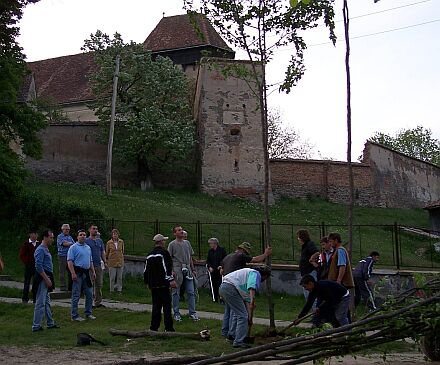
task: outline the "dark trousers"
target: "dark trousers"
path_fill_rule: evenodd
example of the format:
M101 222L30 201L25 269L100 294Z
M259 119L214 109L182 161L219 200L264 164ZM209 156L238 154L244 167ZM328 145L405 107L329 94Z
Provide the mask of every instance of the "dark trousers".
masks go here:
M222 280L222 278L220 273L218 270L214 270L211 274L211 277L214 294L215 301L219 302L219 288L221 284Z
M151 288L152 296L152 316L151 321L150 330L154 331L158 331L161 321L161 313L163 307L165 330L174 332L173 321L171 311L171 296L170 289L164 287L162 288Z
M356 277L354 278L355 286L355 305L356 307L360 304L361 300L365 304L371 309L376 309L376 307L374 297L371 289L366 281L361 278Z
M34 265L27 265L25 266L24 279L24 284L23 288L22 301L24 302L28 302L29 300L29 295L30 285L31 281L35 274L36 273Z

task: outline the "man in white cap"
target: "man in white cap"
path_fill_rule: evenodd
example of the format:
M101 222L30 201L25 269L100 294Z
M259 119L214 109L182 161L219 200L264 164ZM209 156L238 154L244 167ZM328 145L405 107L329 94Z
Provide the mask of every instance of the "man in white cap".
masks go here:
M165 237L161 234L156 234L153 238L155 245L154 249L148 254L145 265L144 274L144 280L150 289L152 294L152 313L150 330L154 331L158 331L161 321L161 314L163 306L165 331L170 332L174 332L173 321L171 310L171 297L170 288L176 288L176 283L172 274L172 260L170 254L165 248L165 244L168 237Z

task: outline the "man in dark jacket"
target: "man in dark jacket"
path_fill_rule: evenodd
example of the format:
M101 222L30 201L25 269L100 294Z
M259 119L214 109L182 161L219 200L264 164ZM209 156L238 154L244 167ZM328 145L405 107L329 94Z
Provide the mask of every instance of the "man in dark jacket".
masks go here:
M379 259L379 253L376 251L372 251L369 256L359 261L357 265L353 271L353 277L355 285L355 306L358 306L361 300L371 309L376 309L375 301L370 285L371 285L370 280L373 266Z
M315 243L311 239L308 230L304 229L297 230L297 237L298 241L301 246L301 252L299 266L301 277L303 277L306 275L312 275L317 280L317 269L318 265L316 262L317 258L319 255L319 251ZM309 292L306 290L303 291L306 301L308 298Z
M174 278L172 274L172 260L170 254L164 247L167 239L169 238L157 233L153 239L155 246L153 250L148 254L145 266L144 275L144 281L148 286L152 294L152 314L150 330L154 331L158 331L161 321L162 306L163 307L164 317L165 331L170 332L174 332L173 321L171 311L171 297L170 288L176 288L177 286Z
M20 259L24 265L24 284L22 298L22 303L28 303L29 299L29 293L30 285L31 281L35 274L35 263L34 254L36 249L40 243L37 241L38 235L35 230L30 230L28 239L23 243L20 249L19 255Z
M211 276L212 286L215 301L218 302L219 300L219 288L222 281L222 277L220 272L222 260L227 256L226 252L223 247L219 246L219 242L217 238L210 238L208 241L210 248L208 252L206 263L208 269Z
M301 280L300 285L309 292L309 295L306 303L299 314L295 324L299 323L300 319L308 313L312 307L316 299L322 304L316 309L313 321L314 325L318 326L326 322L332 323L334 327L347 325L349 323L348 316L350 297L349 291L343 286L333 281L326 280L318 281L311 275L305 275ZM334 321L335 318L337 322Z

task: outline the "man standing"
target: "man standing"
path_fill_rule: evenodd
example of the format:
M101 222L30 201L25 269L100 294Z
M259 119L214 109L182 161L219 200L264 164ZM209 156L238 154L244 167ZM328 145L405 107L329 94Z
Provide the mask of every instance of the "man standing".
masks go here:
M370 285L371 285L370 280L373 266L379 259L380 254L376 251L372 251L369 256L364 259L360 260L359 262L353 271L353 274L355 286L355 306L357 307L361 300L371 309L376 309L375 301Z
M24 274L24 283L22 297L22 303L28 303L29 299L29 293L30 285L31 281L35 274L35 263L34 254L36 249L39 244L37 240L38 236L35 230L30 230L29 234L29 238L23 243L20 249L19 255L20 259L24 265L25 269Z
M310 238L309 230L301 229L297 231L297 239L301 246L301 252L299 266L301 277L306 275L310 275L317 279L317 268L314 266L317 266L315 257L319 256L319 251L314 242ZM304 296L307 301L309 293L307 290L304 290Z
M318 263L318 280L327 280L328 278L328 274L334 250L330 242L329 242L327 237L323 237L320 242L321 244L321 252L319 256Z
M309 312L316 300L322 304L316 310L313 322L315 326L319 326L326 322L332 323L333 327L343 326L349 324L348 311L350 300L350 295L348 290L343 286L333 281L326 280L316 281L312 275L305 275L301 280L300 285L310 293L306 303L294 323L295 325L299 323L302 318ZM337 322L334 321L335 318Z
M207 241L210 247L207 257L206 264L211 276L212 287L215 301L218 302L219 300L219 288L222 281L222 277L220 272L222 260L226 257L226 252L223 247L219 246L219 242L217 238L211 238Z
M342 248L342 242L341 237L339 233L330 233L328 236L328 242L333 246L334 251L329 270L328 279L332 281L336 281L338 284L342 284L345 288L349 289L354 288L354 284L351 265L349 257L347 252L343 246Z
M233 347L238 348L246 348L250 346L243 342L248 332L248 325L252 318L252 313L255 307L255 294L260 288L261 282L270 276L270 270L266 268L259 268L255 270L250 268L244 268L233 272L225 276L219 290L220 295L224 299L226 308L227 306L234 314L234 319L229 332L228 336L233 342Z
M153 238L155 245L154 249L148 254L145 265L144 276L144 281L150 289L152 294L152 314L150 330L154 331L158 331L161 321L162 306L163 307L164 317L165 331L170 332L174 332L173 322L171 310L171 299L170 288L176 288L177 286L174 278L172 274L172 260L170 254L164 247L168 238L160 234L156 234Z
M178 225L173 228L173 233L175 238L168 246L168 250L171 256L173 263L173 269L176 280L176 288L172 288L172 300L174 315L174 320L180 322L182 319L180 313L179 304L180 298L179 293L181 285L185 285L185 289L188 299L188 309L190 318L195 321L199 320L195 310L195 296L194 277L196 274L192 256L194 252L189 241L185 240L182 227Z
M57 241L58 261L59 267L60 289L62 292L67 290L66 280L68 279L66 275L68 271L67 264L67 253L70 247L75 243L74 239L70 235L70 228L69 224L63 224L61 227L62 232L57 236Z
M71 315L72 321L84 322L84 318L80 317L78 313L78 304L82 290L85 295L85 317L93 321L96 317L92 315L92 303L93 299L92 292L92 281L96 279L96 276L92 262L92 252L90 247L85 242L86 238L86 234L85 230L79 230L77 235L78 241L70 247L67 256L68 267L72 277L72 288L71 311Z
M89 236L85 241L87 245L91 248L94 270L97 278L93 282L94 296L94 300L93 307L103 307L102 300L103 273L103 269L101 265L101 261L107 266L104 243L101 238L97 237L98 231L98 227L92 224L89 228Z
M42 235L42 242L35 250L34 254L36 275L33 284L33 291L36 295L33 321L32 328L32 332L43 331L41 324L44 316L46 316L47 329L60 328L54 321L52 316L49 292L54 289L53 265L52 257L49 251L49 246L54 242L54 234L49 230L45 230Z

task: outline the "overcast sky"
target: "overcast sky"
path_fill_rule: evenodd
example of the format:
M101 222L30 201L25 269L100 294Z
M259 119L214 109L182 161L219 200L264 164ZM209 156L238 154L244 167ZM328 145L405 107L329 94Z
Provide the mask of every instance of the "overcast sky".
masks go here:
M350 27L351 47L353 145L353 159L361 154L365 140L377 131L393 134L403 128L412 128L420 124L432 130L435 138L440 139L440 0L382 0L375 4L373 0L349 0L351 23ZM84 40L98 29L110 34L118 31L126 41L143 42L163 16L182 14L182 0L124 0L43 0L25 9L21 25L20 43L29 61L33 61L79 53ZM314 158L323 157L346 161L346 122L345 45L343 41L342 0L336 0L336 30L339 41L335 47L329 43L326 27L319 27L305 34L308 49L305 54L306 74L290 94L280 94L276 91L270 95L270 107L279 108L285 122L291 125L314 146ZM275 58L269 66L269 83L276 83L282 80L289 52L288 48L277 52Z

